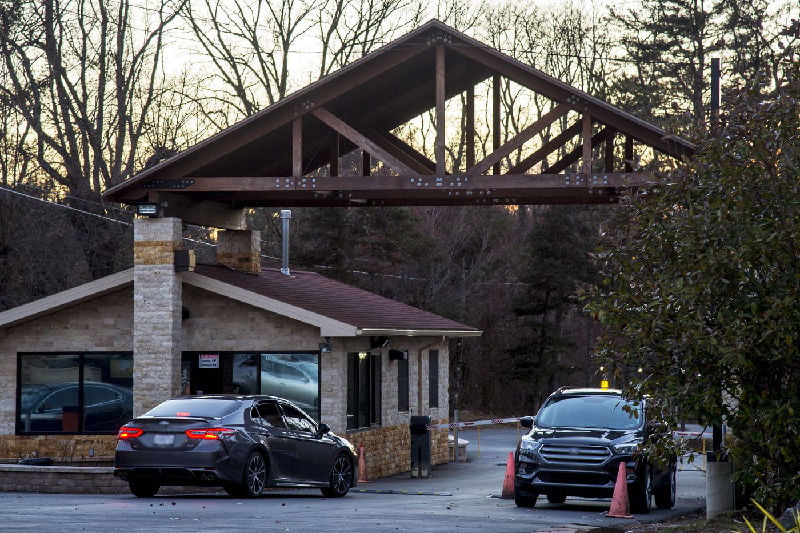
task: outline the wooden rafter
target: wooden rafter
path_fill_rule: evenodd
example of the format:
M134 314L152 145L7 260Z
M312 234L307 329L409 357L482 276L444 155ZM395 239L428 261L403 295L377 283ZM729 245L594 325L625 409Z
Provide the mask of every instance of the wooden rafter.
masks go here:
M379 159L399 174L412 174L415 172L406 165L387 151L382 148L375 142L364 135L353 127L323 108L316 108L311 113L323 122L361 148Z
M484 173L491 167L520 147L526 142L538 134L569 111L569 107L563 104L559 104L504 144L496 149L493 153L488 156L471 168L464 174L468 177L476 176Z
M580 159L585 152L586 143L582 143L549 168L549 172L556 173L564 171L567 167ZM605 139L609 131L608 127L603 129L590 138L591 140L589 144L590 148L593 148Z
M431 161L412 147L389 132L381 132L359 123L358 129L361 131L382 148L392 155L396 157L414 172L421 174L433 174L435 170L435 163Z
M600 203L612 201L625 189L649 183L652 177L636 172L634 142L677 158L693 154L694 145L503 54L434 20L418 29L204 141L108 190L108 199L130 203L167 198L175 216L189 215L210 205L221 206L216 221L229 215L228 210L249 206L434 205L472 205L558 203ZM505 120L501 103L502 87L509 80L553 101L553 109L516 135L500 130ZM435 116L433 155L425 155L390 132L431 111ZM490 115L482 134L493 152L476 162L476 86L487 81ZM460 123L460 139L465 143L464 158L457 168L447 169L446 133ZM359 176L340 176L339 157L359 149L362 162ZM529 142L534 151L501 175L501 161ZM567 127L536 147L536 139L560 117ZM462 117L445 116L448 98L464 99ZM371 164L381 160L392 175L372 175ZM546 163L554 153L569 151L548 169ZM570 110L583 118L570 124L564 118ZM602 166L591 161L601 142ZM562 174L576 162L578 173ZM603 168L602 174L591 173L592 168ZM541 162L539 174L531 172Z
M536 164L543 160L554 151L565 144L570 139L579 133L583 127L579 121L560 133L555 137L547 142L539 149L532 153L509 170L508 174L523 174Z

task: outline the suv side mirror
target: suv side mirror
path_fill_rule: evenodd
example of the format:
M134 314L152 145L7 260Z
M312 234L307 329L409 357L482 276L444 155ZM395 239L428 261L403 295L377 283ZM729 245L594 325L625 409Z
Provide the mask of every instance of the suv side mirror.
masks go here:
M330 428L327 424L323 423L320 423L318 427L317 434L317 438L321 437L329 432L330 432Z
M521 417L519 421L521 426L529 429L533 427L533 418L529 416Z

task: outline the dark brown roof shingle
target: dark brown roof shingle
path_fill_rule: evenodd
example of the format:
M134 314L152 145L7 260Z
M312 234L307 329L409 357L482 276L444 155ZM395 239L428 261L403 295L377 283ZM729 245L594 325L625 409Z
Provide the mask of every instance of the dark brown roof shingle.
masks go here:
M477 329L397 301L325 277L316 273L304 271L291 271L290 275L281 274L278 269L262 269L259 275L245 273L220 265L197 265L195 272L200 275L340 321L362 329L430 330L479 333Z

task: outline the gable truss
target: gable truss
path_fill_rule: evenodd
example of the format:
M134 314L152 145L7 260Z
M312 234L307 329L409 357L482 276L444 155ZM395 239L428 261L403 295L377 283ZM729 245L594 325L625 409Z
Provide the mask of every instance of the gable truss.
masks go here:
M606 203L615 201L623 190L654 182L653 174L634 170L634 146L635 142L676 158L692 155L693 145L587 95L434 21L404 41L402 47L392 45L328 80L321 81L222 134L203 151L184 163L165 167L168 171L148 173L131 186L114 188L110 197L123 201L158 200L177 195L188 196L194 201L220 202L230 207L272 206L483 205L507 204ZM500 141L500 85L505 78L552 100L553 107L504 143ZM364 109L370 102L360 102L357 96L347 100L347 88L376 82L385 74L405 67L418 74L418 82L387 102ZM446 168L446 123L446 99L466 94L463 116L466 166L464 172ZM488 80L492 81L492 150L483 159L475 161L475 86ZM433 161L391 132L394 128L425 111L433 111L435 134ZM214 158L232 157L258 139L266 139L262 157L276 156L254 167L214 165ZM501 174L501 162L528 143L533 144L546 131L558 132ZM340 157L358 151L362 153L361 175L340 175ZM372 176L373 161L379 161L391 171ZM567 123L568 114L581 116L562 130L558 124ZM547 166L557 151L561 158ZM537 165L542 165L539 173L530 172ZM600 160L592 160L599 147ZM270 143L278 149L270 155ZM368 95L381 103L379 96Z

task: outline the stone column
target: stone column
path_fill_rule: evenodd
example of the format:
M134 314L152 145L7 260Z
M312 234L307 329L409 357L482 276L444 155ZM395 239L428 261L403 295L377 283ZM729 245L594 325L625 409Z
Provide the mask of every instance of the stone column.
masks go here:
M181 277L174 270L174 251L182 248L182 224L179 218L144 218L134 220L134 324L133 328L134 360L133 376L134 382L134 415L138 416L166 399L178 395L180 391L181 351L182 289Z
M260 239L260 232L253 230L224 230L217 233L217 262L243 272L259 274L261 270Z

